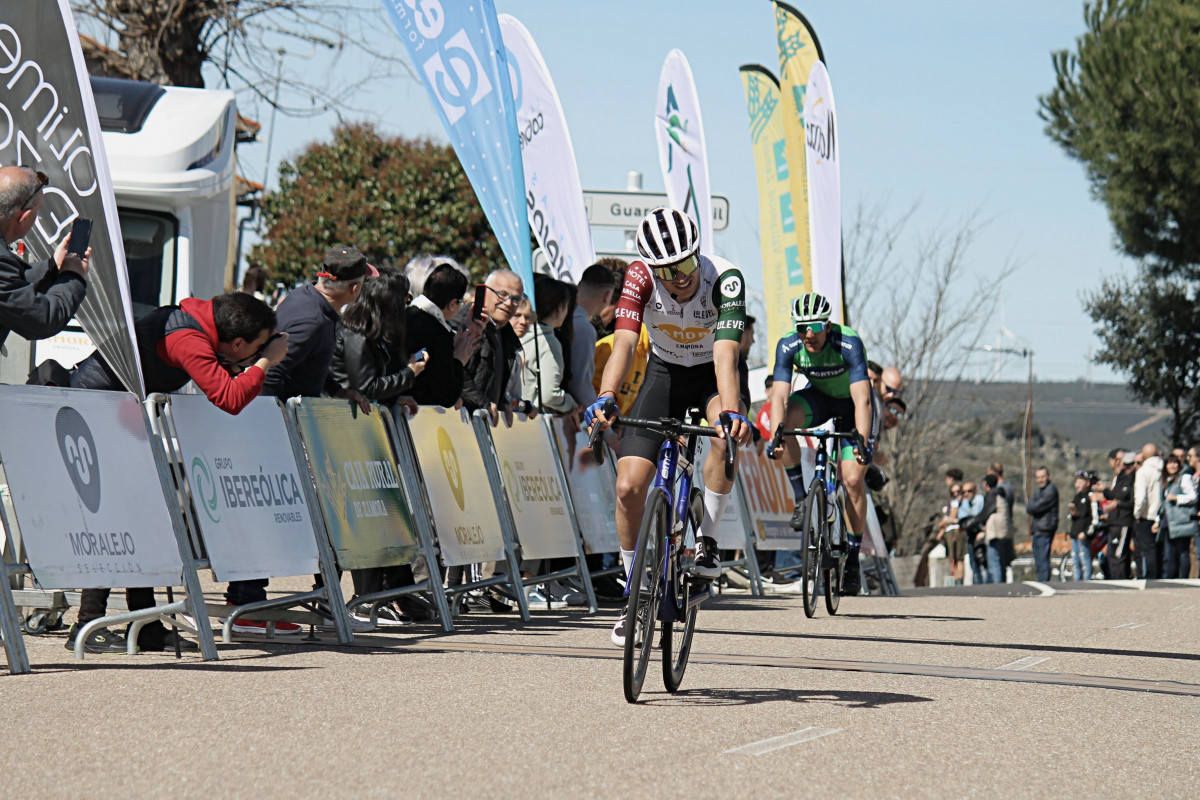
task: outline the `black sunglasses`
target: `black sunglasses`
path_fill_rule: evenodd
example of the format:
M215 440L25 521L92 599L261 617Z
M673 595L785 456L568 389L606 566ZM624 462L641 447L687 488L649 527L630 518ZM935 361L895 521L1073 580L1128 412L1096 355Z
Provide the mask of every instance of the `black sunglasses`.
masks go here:
M33 188L29 195L20 207L20 210L27 210L39 193L43 191L45 187L49 185L49 177L43 172L26 167L36 174L39 185Z

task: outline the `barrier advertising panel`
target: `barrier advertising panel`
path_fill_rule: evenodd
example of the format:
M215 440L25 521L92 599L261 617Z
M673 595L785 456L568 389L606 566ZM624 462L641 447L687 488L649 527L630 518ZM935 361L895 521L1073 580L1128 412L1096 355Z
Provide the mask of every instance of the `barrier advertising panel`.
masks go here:
M618 552L620 548L615 525L615 474L608 460L604 465L597 465L588 446L588 438L584 432L567 433L565 419L553 419L551 424L567 475L568 485L575 508L577 519L588 553Z
M554 460L552 446L543 423L518 414L511 429L502 423L491 430L501 474L521 547L521 556L527 560L577 556L574 531L569 518L564 492Z
M375 407L369 415L351 409L345 400L306 399L296 406L297 419L306 449L321 512L340 568L353 569L403 564L412 561L417 556L418 546L410 511L399 482L396 464L389 442L381 410Z
M302 482L310 478L298 472L282 412L274 398L261 397L251 402L240 414L231 417L200 395L173 395L170 402L185 474L191 489L198 523L215 577L220 581L309 574L318 571L317 549Z
M6 412L0 416L0 452L29 563L41 588L59 589L182 585L182 561L151 447L151 440L142 405L133 394L40 387L2 386L0 398Z
M793 493L781 463L767 459L765 455L759 455L754 448L743 448L741 452L745 460L739 459L739 471L742 481L757 549L762 550L794 550L802 546L799 534L791 528L790 521L794 508Z
M506 559L499 519L479 445L469 418L464 411L454 411L432 406L422 406L418 416L409 422L414 447L425 482L443 561L448 566Z

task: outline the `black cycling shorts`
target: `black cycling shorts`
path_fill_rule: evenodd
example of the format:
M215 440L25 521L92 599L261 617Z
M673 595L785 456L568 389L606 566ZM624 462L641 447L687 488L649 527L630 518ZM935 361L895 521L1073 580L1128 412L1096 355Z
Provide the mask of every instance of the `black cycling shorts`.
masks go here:
M704 413L710 400L718 394L714 363L710 362L691 366L679 366L666 363L652 353L648 359L645 378L628 416L634 418L657 420L666 417L688 421L684 416L689 408L698 408ZM659 449L665 437L657 432L627 426L623 429L620 447L620 457L637 456L656 463Z
M805 420L801 427L812 428L833 420L835 429L842 431L857 430L854 401L850 398L837 398L829 396L810 385L805 388L790 395L791 402L796 404L805 414ZM870 437L872 445L878 442L883 413L881 400L872 386L871 391L872 417L870 427ZM845 443L842 448L841 456L844 460L853 458L853 448Z

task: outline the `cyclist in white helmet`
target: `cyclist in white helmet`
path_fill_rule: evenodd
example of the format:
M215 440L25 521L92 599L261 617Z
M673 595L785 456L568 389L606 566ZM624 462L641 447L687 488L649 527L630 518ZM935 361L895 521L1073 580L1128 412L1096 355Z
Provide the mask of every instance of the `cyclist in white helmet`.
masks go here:
M881 418L867 373L867 358L861 339L850 327L830 322L831 306L824 296L815 292L802 295L793 301L791 314L796 330L779 340L768 399L772 432L783 422L788 428L817 426L833 419L837 430L858 432L861 441L852 443L843 442L839 472L850 502L846 510L848 526L847 556L842 581L842 594L855 595L860 592L859 550L865 529L867 505L864 480L878 437ZM782 458L796 501L793 527L800 528L805 490L800 463L800 448L794 437L786 437L782 450L768 452L769 458ZM795 393L791 389L793 371L803 373L810 385Z
M744 280L739 270L725 259L699 255L699 231L694 221L678 210L660 207L650 211L641 223L636 239L640 258L628 266L617 305L612 352L601 377L599 397L586 409L585 418L589 431L596 423L607 429L615 413L614 398L629 369L643 324L647 327L651 351L641 389L629 415L635 418L682 418L689 407L699 407L712 422L724 411L732 412L730 434L740 446L750 443L751 427L740 398L738 366L739 344L745 324ZM626 575L630 571L648 488L652 480L662 436L633 427L623 434L617 468L617 498L616 521ZM713 438L704 467L704 513L700 528L695 571L698 576L714 580L721 575L714 529L723 512L733 485L724 475L724 438ZM611 633L614 644L624 645L625 617L623 613Z

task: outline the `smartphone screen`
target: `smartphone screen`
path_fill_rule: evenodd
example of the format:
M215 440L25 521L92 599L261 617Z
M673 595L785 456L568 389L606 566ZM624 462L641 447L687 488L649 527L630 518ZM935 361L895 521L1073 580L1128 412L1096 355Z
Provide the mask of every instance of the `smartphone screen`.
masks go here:
M487 295L487 288L485 284L476 284L474 302L472 310L471 318L475 320L481 319Z
M90 234L92 227L92 220L80 217L75 220L72 227L68 248L68 252L82 258L88 247L90 238Z

